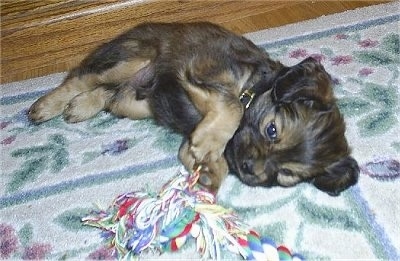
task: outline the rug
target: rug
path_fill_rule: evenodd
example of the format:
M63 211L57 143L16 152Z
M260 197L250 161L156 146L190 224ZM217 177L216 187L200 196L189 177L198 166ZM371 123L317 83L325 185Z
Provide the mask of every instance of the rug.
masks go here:
M399 65L400 53L399 26L400 14L397 2L369 7L246 35L268 51L274 59L280 59L284 64L292 65L309 56L319 60L334 77L334 89L347 124L346 135L361 169L359 183L337 197L331 197L305 183L292 188L251 188L243 185L232 175L228 177L218 195L218 203L235 210L240 217L259 232L301 254L310 260L319 259L400 260L400 194L398 190L400 183L400 94ZM176 156L182 137L156 126L151 120L137 121L116 118L106 113L101 113L93 119L77 124L66 124L60 117L36 126L27 120L27 109L37 98L58 85L66 74L60 73L1 86L0 146L1 150L0 211L0 259L48 259L52 260L113 259L112 253L104 245L97 229L84 226L79 221L93 209L107 207L117 195L130 191L157 191L181 168ZM149 252L144 259L200 259L189 242L183 249L176 253L160 255ZM226 253L225 259L241 259Z

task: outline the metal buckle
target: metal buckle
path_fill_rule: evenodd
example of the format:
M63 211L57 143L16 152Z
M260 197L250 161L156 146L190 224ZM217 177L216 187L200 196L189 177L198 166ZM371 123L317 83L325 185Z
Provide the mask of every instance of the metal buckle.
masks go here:
M244 104L246 109L248 109L255 96L255 93L248 89L246 90L241 94L239 98L242 103Z

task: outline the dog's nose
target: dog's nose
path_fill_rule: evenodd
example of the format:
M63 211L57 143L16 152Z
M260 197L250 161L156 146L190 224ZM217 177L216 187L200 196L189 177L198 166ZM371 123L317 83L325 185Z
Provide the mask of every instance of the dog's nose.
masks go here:
M243 161L241 167L242 171L249 174L254 174L254 172L253 165L254 165L252 160L251 159L247 159Z

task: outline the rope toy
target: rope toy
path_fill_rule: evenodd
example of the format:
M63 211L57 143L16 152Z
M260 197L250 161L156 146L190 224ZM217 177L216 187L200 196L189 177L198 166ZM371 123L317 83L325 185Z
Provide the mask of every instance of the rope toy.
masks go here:
M118 259L136 259L142 251L147 250L159 251L160 253L168 251L177 251L191 238L196 241L196 248L203 258L221 260L222 248L241 255L245 260L305 260L300 254L293 254L284 246L277 246L270 238L262 237L247 225L240 221L238 217L230 210L216 204L216 197L197 184L201 167L196 170L191 176L183 167L179 173L163 186L158 195L154 195L141 192L131 192L118 196L107 210L93 211L91 215L82 219L84 224L102 229L104 238L109 246L116 252Z

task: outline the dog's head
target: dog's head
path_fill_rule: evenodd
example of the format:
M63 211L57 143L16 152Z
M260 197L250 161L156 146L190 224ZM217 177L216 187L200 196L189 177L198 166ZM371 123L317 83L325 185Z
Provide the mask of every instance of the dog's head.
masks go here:
M311 182L318 188L332 195L336 195L357 182L359 171L358 163L350 156L350 150L345 137L345 124L343 118L338 109L333 93L330 75L325 70L322 65L311 57L294 66L290 67L283 67L274 80L270 89L255 99L252 105L246 110L240 126L234 136L229 142L225 152L231 171L237 175L243 183L253 186L270 186L274 185L291 186L304 181Z

